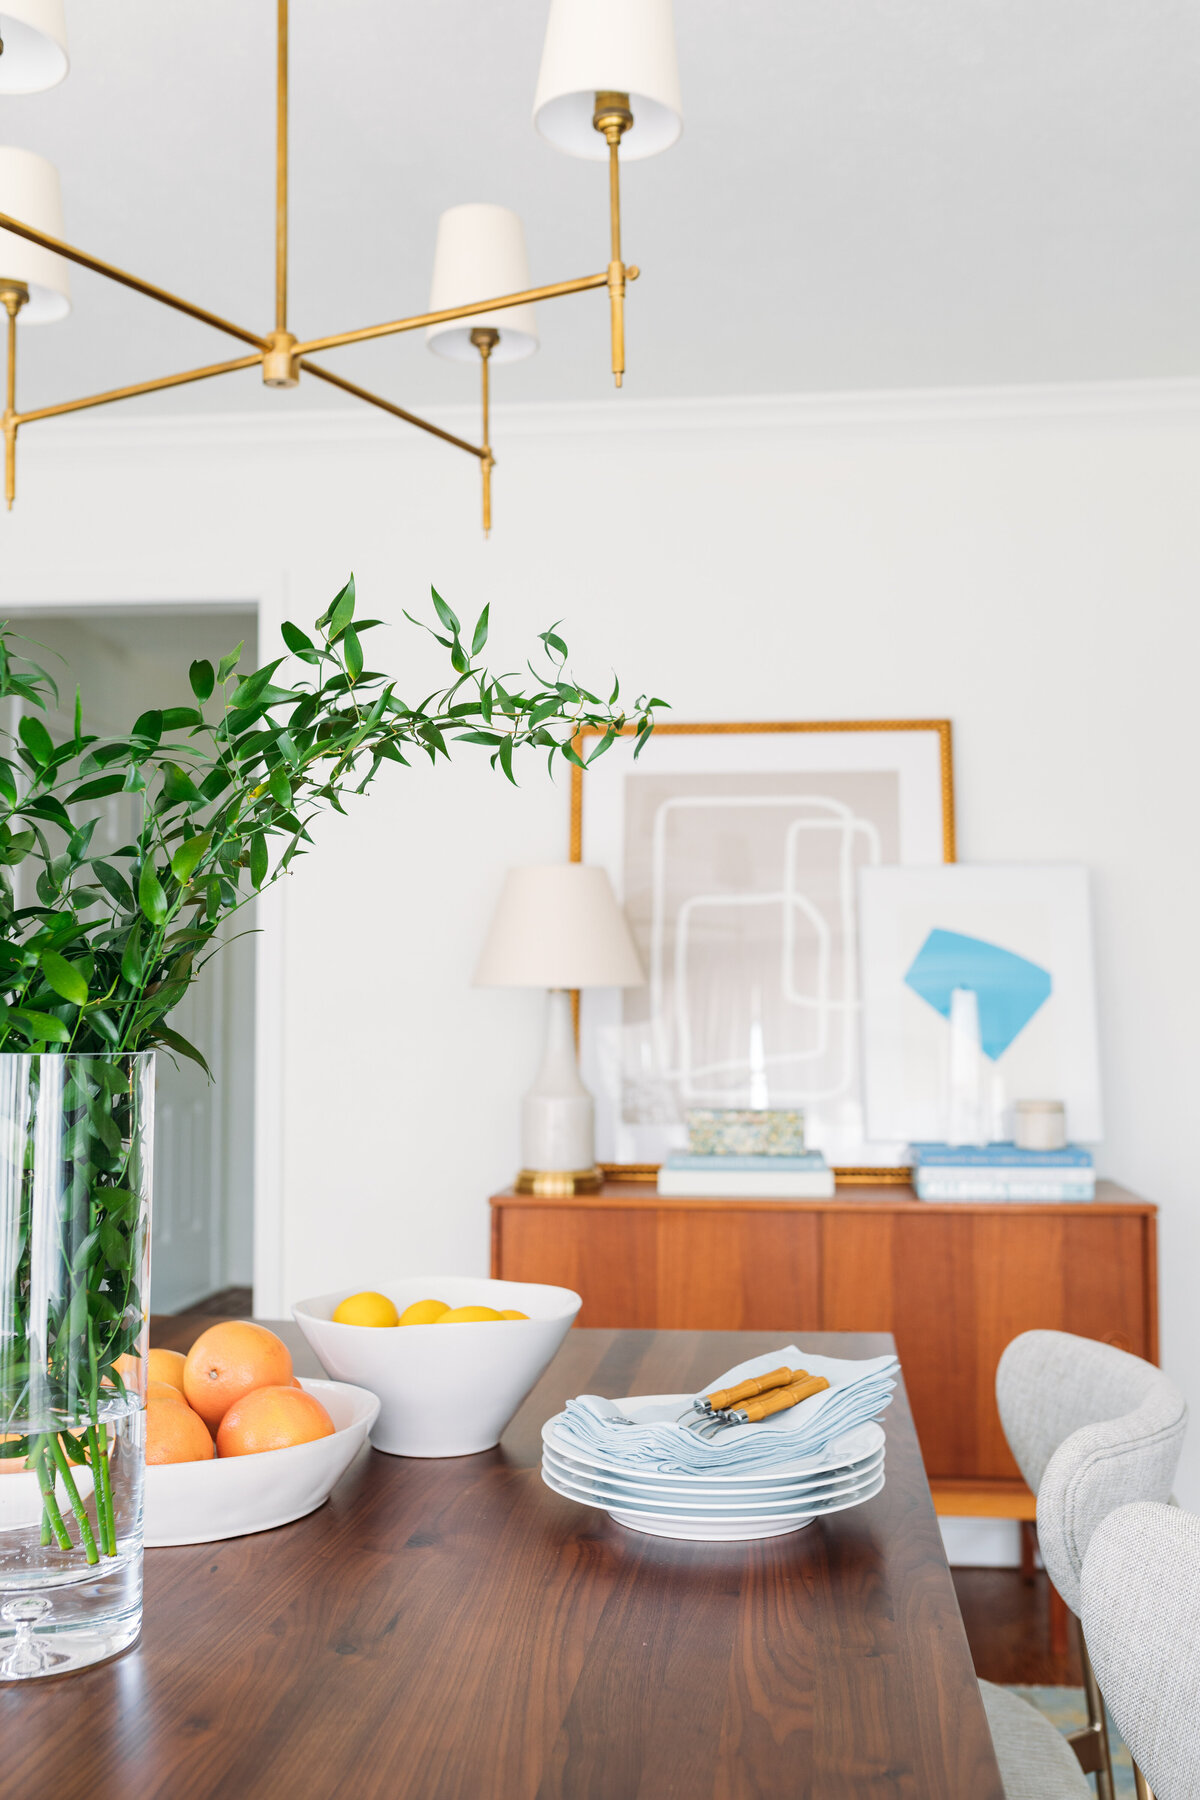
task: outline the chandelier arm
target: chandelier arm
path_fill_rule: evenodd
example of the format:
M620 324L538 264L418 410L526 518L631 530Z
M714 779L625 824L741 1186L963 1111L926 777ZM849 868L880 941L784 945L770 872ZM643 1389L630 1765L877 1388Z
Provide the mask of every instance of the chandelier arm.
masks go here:
M443 429L388 400L345 379L305 358L301 358L300 366L304 371L366 403L374 406L482 460L489 452Z
M21 413L15 415L15 423L19 426L143 395L258 366L261 361L261 356L254 355L182 372Z
M363 341L371 340L457 319L469 318L476 314L519 306L570 294L607 287L610 276L605 272L495 298L484 299L437 311L302 342L296 346L296 353L301 355ZM630 279L636 278L634 268L625 271Z
M288 267L288 0L278 0L277 19L277 123L276 146L276 264L275 327L278 332L286 331Z
M265 340L256 334L183 298L103 261L5 214L0 213L0 228L35 244L100 275L260 349L265 347Z

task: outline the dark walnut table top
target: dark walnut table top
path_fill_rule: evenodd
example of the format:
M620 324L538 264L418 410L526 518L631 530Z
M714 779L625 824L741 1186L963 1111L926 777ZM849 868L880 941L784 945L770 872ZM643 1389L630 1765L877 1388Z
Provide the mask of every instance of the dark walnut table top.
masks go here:
M495 1452L441 1461L403 1460L365 1449L322 1509L291 1526L235 1541L146 1552L144 1635L122 1658L69 1677L0 1689L5 1794L71 1800L519 1800L1002 1800L1002 1789L906 1401L899 1389L887 1416L887 1486L872 1502L782 1537L749 1543L693 1544L638 1535L549 1491L539 1478L540 1425L570 1394L693 1391L726 1365L780 1345L778 1334L575 1330ZM883 1335L802 1335L802 1347L862 1357L891 1347ZM155 1320L153 1342L185 1349L207 1320ZM299 1372L320 1373L307 1350L298 1350Z

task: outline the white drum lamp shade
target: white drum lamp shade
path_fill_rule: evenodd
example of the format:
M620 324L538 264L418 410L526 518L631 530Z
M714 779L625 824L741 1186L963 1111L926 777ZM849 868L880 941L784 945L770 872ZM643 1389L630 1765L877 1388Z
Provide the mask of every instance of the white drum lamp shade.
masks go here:
M469 303L475 298L492 298L527 290L531 284L523 227L517 214L503 206L472 202L446 210L439 219L429 310L436 311ZM428 348L448 359L478 361L479 351L471 341L472 329L489 328L499 331L499 341L491 352L491 361L508 362L527 357L539 347L535 307L527 304L428 327L426 337Z
M629 929L605 870L577 863L512 869L507 876L475 976L476 986L544 987L551 989L642 985L644 977Z
M683 121L671 0L552 0L534 106L534 122L541 135L566 153L589 160L607 160L609 152L605 138L592 124L596 93L604 90L629 94L634 123L621 139L621 160L646 158L670 147L680 135Z
M28 94L51 88L63 80L69 70L63 0L0 0L0 94Z
M37 154L18 147L0 146L0 211L59 239L65 237L59 177L55 166ZM52 323L66 316L70 309L68 265L61 257L8 231L0 230L0 279L18 280L28 286L30 298L20 315L22 323Z

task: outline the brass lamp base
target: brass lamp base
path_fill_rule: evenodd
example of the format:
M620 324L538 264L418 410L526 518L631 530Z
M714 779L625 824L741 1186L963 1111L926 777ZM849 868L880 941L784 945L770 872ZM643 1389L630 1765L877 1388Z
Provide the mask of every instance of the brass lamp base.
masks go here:
M590 1169L569 1171L551 1171L522 1169L515 1179L514 1188L517 1193L535 1195L541 1197L560 1197L599 1192L603 1183L603 1173L597 1164Z

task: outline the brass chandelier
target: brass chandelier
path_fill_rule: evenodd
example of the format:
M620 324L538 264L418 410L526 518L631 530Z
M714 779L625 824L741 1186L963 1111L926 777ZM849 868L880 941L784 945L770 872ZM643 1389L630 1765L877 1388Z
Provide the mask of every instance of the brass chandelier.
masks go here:
M308 375L476 457L481 468L484 533L491 527L490 363L514 359L538 347L533 303L605 287L609 296L612 373L620 388L625 367L625 288L640 272L621 258L620 159L652 155L674 142L682 125L670 0L552 0L533 119L541 135L572 155L609 162L610 258L603 271L537 287L529 286L520 220L502 206L462 206L442 215L430 307L425 313L299 341L288 325L288 1L278 0L274 329L260 334L63 241L57 172L29 151L0 147L0 301L7 316L7 375L4 413L5 493L10 510L15 497L18 432L34 423L256 367L269 388L292 388ZM29 410L18 410L16 400L18 322L52 322L70 309L66 264L74 263L232 337L250 348L236 358ZM474 444L312 360L322 351L424 329L430 349L455 358L478 355L481 382L482 440ZM0 95L54 86L68 71L62 0L0 0Z

